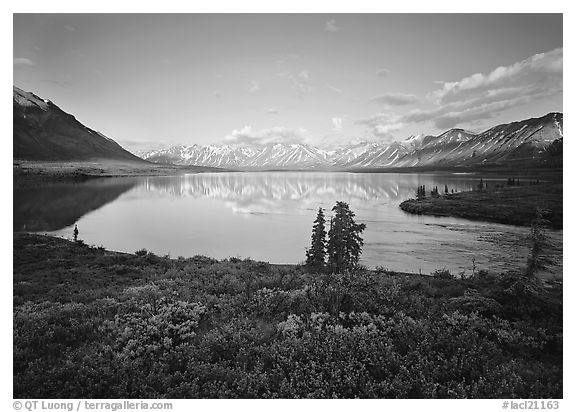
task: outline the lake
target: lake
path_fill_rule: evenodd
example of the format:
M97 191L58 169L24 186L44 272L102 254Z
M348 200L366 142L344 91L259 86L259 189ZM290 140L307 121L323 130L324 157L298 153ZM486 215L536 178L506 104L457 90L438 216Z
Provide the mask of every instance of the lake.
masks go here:
M428 193L436 185L441 193L445 186L456 191L471 190L479 181L479 176L467 174L414 174L319 172L229 172L157 177L103 178L80 183L52 184L37 188L14 189L14 231L38 232L71 238L74 225L78 224L79 238L92 245L101 245L111 250L131 252L144 248L159 255L182 256L205 255L217 258L239 257L278 263L297 263L305 261L305 250L309 246L312 225L319 207L326 208L327 220L336 201L345 201L356 214L356 221L365 223L367 227L363 235L365 242L361 262L370 267L380 266L399 271L430 273L436 269L446 268L455 273L464 271L470 275L474 260L476 268L500 271L524 265L528 254L526 237L529 229L506 225L469 221L461 219L409 215L398 208L400 202L414 196L418 185L426 185ZM490 185L506 182L506 176L500 180L483 178ZM562 231L550 231L550 235L561 243Z

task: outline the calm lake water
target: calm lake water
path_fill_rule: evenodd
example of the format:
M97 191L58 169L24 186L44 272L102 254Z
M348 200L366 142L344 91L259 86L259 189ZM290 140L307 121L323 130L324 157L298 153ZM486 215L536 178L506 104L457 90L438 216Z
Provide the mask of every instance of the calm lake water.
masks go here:
M504 225L468 221L463 219L416 216L405 213L398 206L401 201L414 196L417 186L424 184L428 191L436 185L442 193L445 185L456 191L469 190L478 184L479 177L465 174L390 174L368 173L280 172L260 172L256 173L212 173L162 177L109 178L74 184L54 184L43 187L14 190L14 230L46 233L71 238L74 224L78 225L80 238L90 245L102 245L111 250L131 252L144 248L159 255L181 256L206 255L218 258L237 257L268 261L272 263L297 263L305 260L305 249L309 246L312 225L319 207L327 209L327 216L336 201L347 201L356 215L356 221L366 223L362 263L371 267L380 266L394 270L426 273L445 267L456 273L463 271L471 273L474 258L477 269L502 270L523 265L528 253L526 243L527 229ZM484 179L490 185L505 182L506 176L502 180ZM562 231L555 231L550 234L561 242Z

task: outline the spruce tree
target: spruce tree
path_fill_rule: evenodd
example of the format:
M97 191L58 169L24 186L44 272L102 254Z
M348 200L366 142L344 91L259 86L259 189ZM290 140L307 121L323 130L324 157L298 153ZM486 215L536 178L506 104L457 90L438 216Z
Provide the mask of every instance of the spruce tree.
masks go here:
M78 240L78 236L79 232L76 224L73 231L73 238L74 242L77 242Z
M444 191L446 195L447 193L448 195L449 191L446 183L445 185L445 190Z
M328 265L332 271L337 272L354 269L357 266L363 244L363 240L360 235L364 230L366 226L364 223L359 224L355 223L354 218L355 214L349 208L347 203L339 201L331 210L335 213L330 222L330 228L328 234L329 238L327 246L328 261Z
M422 199L426 197L425 192L424 186L418 186L417 193L416 191L416 196L417 200L418 200Z
M311 245L310 249L306 251L306 266L314 268L321 268L325 265L326 249L326 241L325 218L323 209L319 208L317 216L313 227L311 239Z

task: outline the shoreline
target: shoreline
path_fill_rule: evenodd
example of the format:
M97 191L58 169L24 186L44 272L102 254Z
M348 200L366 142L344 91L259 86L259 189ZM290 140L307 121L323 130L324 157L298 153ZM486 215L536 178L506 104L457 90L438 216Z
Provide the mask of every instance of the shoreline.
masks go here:
M159 259L164 259L171 261L204 260L216 262L251 262L268 265L275 268L284 269L297 269L304 270L305 265L296 263L272 263L267 261L255 260L249 257L237 257L233 256L226 258L220 259L204 255L199 255L172 257L168 255L162 256L151 251L147 251L148 255L153 256ZM54 235L42 232L13 231L13 238L25 239L26 238L33 241L44 239L55 246L70 248L76 245L72 239L62 236ZM412 272L408 272L385 269L371 268L362 266L364 271L383 274L388 276L409 277L420 277L429 278L431 274ZM79 244L84 247L104 251L109 254L115 254L119 256L125 256L132 257L136 255L136 252L128 252L113 250L101 246L86 244L80 239Z
M150 176L172 176L190 173L221 172L228 172L232 170L197 166L181 166L156 164L145 162L132 163L109 161L100 161L96 160L84 162L78 161L25 161L13 160L13 187L29 187L52 183L81 182L93 179L102 178L127 177Z
M536 185L514 186L499 188L492 187L487 189L447 194L434 198L429 195L423 199L409 199L402 202L399 206L402 210L410 214L458 218L519 226L529 226L534 218L537 208L544 209L543 218L549 221L551 229L563 229L563 183L541 183Z

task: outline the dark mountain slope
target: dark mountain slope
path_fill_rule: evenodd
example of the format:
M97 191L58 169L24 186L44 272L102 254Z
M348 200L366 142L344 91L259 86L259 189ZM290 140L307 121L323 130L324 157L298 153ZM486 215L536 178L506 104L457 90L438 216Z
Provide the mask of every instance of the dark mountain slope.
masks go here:
M25 160L73 160L77 161L97 159L101 160L108 159L144 163L145 161L127 151L111 139L83 125L71 115L63 111L50 101L43 99L32 93L24 91L14 86L13 91L13 158Z

